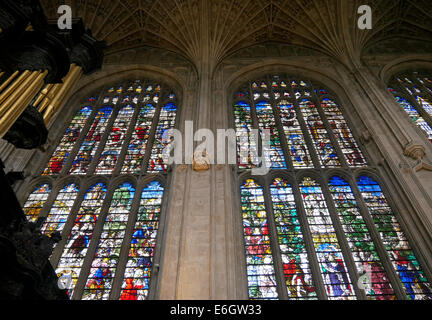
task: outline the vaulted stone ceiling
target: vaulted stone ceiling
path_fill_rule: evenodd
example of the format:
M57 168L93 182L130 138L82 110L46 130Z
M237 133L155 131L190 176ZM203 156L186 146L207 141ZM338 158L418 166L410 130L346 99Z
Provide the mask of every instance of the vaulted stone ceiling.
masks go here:
M332 56L343 62L359 58L364 48L392 37L406 37L432 41L432 6L429 0L68 0L41 0L48 18L58 18L57 10L60 4L71 4L74 17L82 17L87 27L91 29L96 37L107 42L106 54L145 45L163 48L179 53L197 63L205 55L216 63L237 50L260 42L273 41L300 45L315 49ZM357 29L358 7L368 3L373 9L373 30L361 30Z

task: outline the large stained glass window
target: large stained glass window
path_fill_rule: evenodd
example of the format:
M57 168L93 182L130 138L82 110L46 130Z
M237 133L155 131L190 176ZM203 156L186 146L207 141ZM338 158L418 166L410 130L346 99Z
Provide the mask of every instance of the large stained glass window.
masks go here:
M412 72L394 76L390 81L389 88L389 92L394 96L396 100L411 119L418 127L424 131L428 139L432 142L432 73L428 72Z
M163 151L170 139L170 129L175 128L179 112L177 94L170 88L161 83L147 80L135 80L108 87L84 101L73 110L66 131L61 133L59 145L50 150L45 166L41 170L44 181L37 177L32 183L31 192L23 206L24 210L29 221L36 222L41 219L41 232L50 237L59 232L63 238L55 247L50 259L52 264L72 300L143 300L153 298L151 286L154 276L152 272L155 261L160 220L163 213L164 182L168 179L168 167ZM70 181L65 183L65 173Z
M356 139L355 128L351 127L341 104L331 91L314 81L287 76L275 76L271 75L243 85L233 96L233 125L237 133L238 168L242 217L249 299L326 300L432 300L430 281L415 254L380 187L373 179L357 174L359 169L374 171L365 153ZM422 77L417 79L399 79L409 87L409 91L402 94L400 85L396 95L412 119L424 127L432 110L429 96L423 93L425 88L432 92L430 78ZM264 161L271 170L261 178L253 177L253 168ZM263 130L270 130L269 148L264 149ZM420 111L414 104L421 105L425 112ZM257 128L261 134L250 135Z

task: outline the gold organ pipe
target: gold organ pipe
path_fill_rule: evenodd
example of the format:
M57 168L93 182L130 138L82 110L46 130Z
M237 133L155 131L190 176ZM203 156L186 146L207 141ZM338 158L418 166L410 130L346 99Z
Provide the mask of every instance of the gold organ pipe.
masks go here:
M3 92L0 91L0 107L6 99L12 94L16 92L16 90L21 84L24 81L28 78L32 71L26 70L14 81L12 85L11 85ZM19 73L19 71L16 71L5 83L2 87L3 90L12 82Z
M54 85L55 84L49 84L45 86L45 87L41 92L34 103L34 106L37 107L43 100L47 95L51 89Z
M78 81L83 73L82 68L73 63L68 74L65 78L63 84L61 84L59 88L55 88L56 90L54 98L50 101L49 105L43 113L45 124L48 125L54 117L57 112L59 111L72 89ZM45 106L42 107L45 109Z
M26 88L31 84L31 82L35 80L37 76L40 71L36 71L32 72L29 71L30 75L23 81L19 81L19 79L14 83L13 88L14 86L14 90L0 105L0 117L3 117L3 114L7 112L10 108L10 107L14 102L23 97L23 93ZM16 84L17 82L21 83L17 86ZM7 91L10 89L8 87Z
M40 71L36 71L32 73L21 87L24 90L17 90L21 91L21 95L0 118L0 137L4 137L4 136L10 129L29 105L31 101L37 93L43 87L44 79L48 73L46 69L44 72Z

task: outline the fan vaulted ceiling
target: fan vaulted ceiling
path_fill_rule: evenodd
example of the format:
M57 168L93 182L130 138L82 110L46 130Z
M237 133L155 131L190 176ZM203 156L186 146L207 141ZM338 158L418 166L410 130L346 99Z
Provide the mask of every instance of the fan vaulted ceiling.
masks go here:
M163 48L179 53L197 63L205 50L216 63L238 49L268 40L300 45L315 49L340 59L352 59L356 52L361 52L365 47L394 36L432 40L432 7L429 0L233 0L50 0L41 0L48 18L58 18L57 9L62 4L69 4L72 8L74 17L82 17L87 28L91 29L96 37L107 42L106 54L141 46L151 46ZM361 30L357 29L358 7L368 3L373 9L373 30Z

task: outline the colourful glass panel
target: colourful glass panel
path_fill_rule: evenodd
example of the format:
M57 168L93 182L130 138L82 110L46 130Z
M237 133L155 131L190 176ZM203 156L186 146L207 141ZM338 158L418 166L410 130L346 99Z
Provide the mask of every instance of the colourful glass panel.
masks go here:
M272 107L269 102L262 101L256 104L256 111L260 130L270 130L270 150L265 150L264 155L267 167L273 169L286 169L286 164L280 141L280 139L274 116Z
M331 300L352 300L356 298L339 243L325 199L320 186L315 181L310 178L305 178L301 183L300 188L312 238L315 250L319 263L328 298Z
M329 186L341 223L359 274L366 274L370 281L366 292L368 299L375 300L394 300L395 296L388 276L378 254L365 221L362 216L354 195L349 184L342 178L336 176L330 179Z
M303 300L318 299L312 281L312 275L309 265L309 261L302 232L302 227L298 216L292 187L284 179L276 178L270 188L279 246L281 254L283 268L289 299L298 300Z
M153 105L149 104L141 108L131 141L130 142L122 170L122 173L127 174L139 174L141 170L142 162L144 158L146 151L152 125L153 120L155 113L155 109Z
M107 141L104 149L100 157L98 165L95 172L97 174L106 174L108 175L113 173L122 149L128 129L134 113L134 109L131 105L127 105L120 110L117 116L110 134Z
M120 255L122 245L125 234L129 216L132 207L135 191L133 185L129 183L124 183L115 190L113 196L107 217L104 224L98 245L83 294L83 300L108 300L111 292L113 279L114 279Z
M313 164L311 160L309 151L306 145L304 137L297 115L295 108L293 104L283 100L278 105L281 121L287 141L288 146L294 168L312 168Z
M432 116L432 104L425 98L424 98L417 96L416 99L419 104L426 112L427 113L431 116Z
M246 256L249 298L253 300L262 299L277 299L278 297L276 280L269 234L267 215L264 203L264 196L262 187L253 180L250 179L245 182L241 188L241 198Z
M234 105L234 109L235 125L237 140L237 147L239 167L241 169L248 169L252 168L253 164L257 164L257 146L255 137L252 133L253 125L251 114L251 109L250 105L245 102L241 101Z
M69 157L84 127L87 120L92 112L92 107L85 107L77 112L66 131L60 143L54 152L43 175L59 174Z
M168 103L162 108L157 128L156 129L155 139L153 145L151 156L149 161L148 170L149 173L153 173L166 172L167 168L168 159L165 158L163 151L167 147L170 140L171 134L169 130L175 127L177 113L177 109L176 105L172 103Z
M309 130L309 132L312 138L315 149L317 152L320 162L323 167L340 167L341 165L340 160L339 160L335 149L331 141L328 133L325 127L317 108L315 104L308 100L304 99L300 102L300 108Z
M338 143L347 161L350 166L359 167L366 166L367 164L365 159L344 117L338 105L333 101L327 98L324 98L321 105L332 129Z
M380 186L375 180L367 176L363 176L358 179L358 186L380 235L386 250L395 269L402 283L408 299L413 300L432 300L432 286L428 281L397 219L392 211Z
M425 131L430 141L432 142L432 128L424 119L418 112L411 103L410 103L404 98L399 96L395 96L395 97L398 102L403 108L408 115L416 125L420 127L423 131Z
M91 128L84 141L73 163L73 165L69 173L70 174L74 174L81 175L86 174L92 162L94 156L99 145L101 139L105 131L112 113L112 107L104 107L100 109L93 123Z
M41 230L44 235L51 236L55 232L62 232L71 211L73 205L78 194L79 190L78 186L75 184L69 184L62 189L59 193L51 209Z
M146 186L142 192L140 205L137 218L132 237L130 250L122 287L121 300L145 300L148 296L157 236L164 190L160 183L155 181Z
M40 213L44 206L48 198L51 191L51 186L47 184L43 184L35 189L29 196L25 204L23 209L28 221L31 222L35 222L38 220Z
M59 277L66 275L72 278L72 282L71 287L68 291L69 296L72 297L75 286L81 271L82 266L87 253L88 248L93 235L93 231L100 214L107 190L105 184L99 183L90 188L86 194L76 217L71 231L69 235L63 252L58 265L56 272Z

